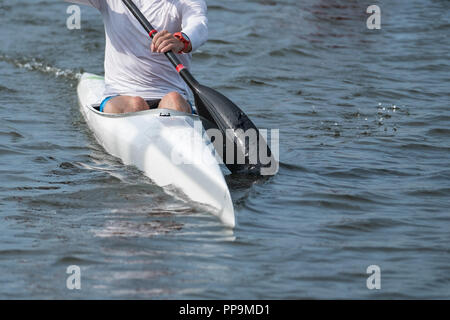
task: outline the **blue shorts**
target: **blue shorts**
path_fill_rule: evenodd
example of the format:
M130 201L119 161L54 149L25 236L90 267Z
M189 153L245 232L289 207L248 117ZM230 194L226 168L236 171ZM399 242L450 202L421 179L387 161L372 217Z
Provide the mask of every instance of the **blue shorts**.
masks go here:
M109 100L118 96L120 95L116 95L114 96L110 96L105 98L101 103L99 109L100 112L104 112L104 108L106 104ZM147 102L149 105L149 109L156 109L158 106L161 99L157 99L148 101ZM196 112L194 108L192 103L188 100L187 101L191 108L191 112L192 114L196 114Z
M99 109L100 112L104 112L104 108L107 102L111 99L118 96L119 95L114 95L116 96L110 96L105 98L101 103Z

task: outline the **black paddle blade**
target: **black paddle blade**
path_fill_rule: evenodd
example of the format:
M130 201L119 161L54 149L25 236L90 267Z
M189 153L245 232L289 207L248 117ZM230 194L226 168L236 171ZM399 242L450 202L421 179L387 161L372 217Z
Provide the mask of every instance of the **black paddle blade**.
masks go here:
M215 90L199 84L194 87L195 104L199 115L216 124L222 135L221 140L214 134L214 145L221 156L225 165L234 173L245 173L269 175L275 174L278 169L278 164L273 157L270 149L254 124L241 109L225 96Z

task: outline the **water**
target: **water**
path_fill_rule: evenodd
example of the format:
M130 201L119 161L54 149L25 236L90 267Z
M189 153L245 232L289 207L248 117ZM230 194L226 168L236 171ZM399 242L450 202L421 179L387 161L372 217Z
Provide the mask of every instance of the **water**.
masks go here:
M381 31L366 29L368 1L291 1L209 1L210 41L194 55L194 73L199 81L219 90L243 107L259 128L280 128L280 172L272 179L253 181L244 177L228 177L238 221L235 231L224 228L211 214L187 202L171 197L139 172L105 153L93 138L78 110L76 92L77 77L83 71L102 74L104 41L102 24L96 11L82 6L82 30L68 30L65 26L67 4L59 1L10 0L0 1L0 298L110 298L193 299L368 298L450 298L450 231L449 57L450 1L441 0L378 1L382 11ZM81 266L82 290L72 292L66 288L66 268L71 264ZM381 269L381 290L367 290L367 266L378 265Z

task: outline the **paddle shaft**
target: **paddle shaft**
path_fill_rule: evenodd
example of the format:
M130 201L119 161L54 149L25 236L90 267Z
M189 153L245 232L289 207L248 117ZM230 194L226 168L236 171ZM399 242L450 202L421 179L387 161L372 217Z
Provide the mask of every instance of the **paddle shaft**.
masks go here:
M188 70L184 66L173 51L168 52L164 53L168 59L176 69L180 75L190 88L194 91L198 84L199 84ZM122 0L123 2L143 27L152 39L157 32L153 27L145 16L141 12L136 6L132 0Z

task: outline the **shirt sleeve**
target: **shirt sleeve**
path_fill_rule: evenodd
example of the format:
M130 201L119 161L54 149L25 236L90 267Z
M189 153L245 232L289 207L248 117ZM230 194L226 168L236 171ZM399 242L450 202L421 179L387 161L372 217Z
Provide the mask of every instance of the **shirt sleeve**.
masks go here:
M193 52L206 42L208 37L207 16L207 8L206 4L204 0L180 0L181 7L182 29L181 31L186 34L189 38L191 42Z
M79 4L83 4L91 6L100 10L102 3L106 0L63 0L66 2L76 3Z

